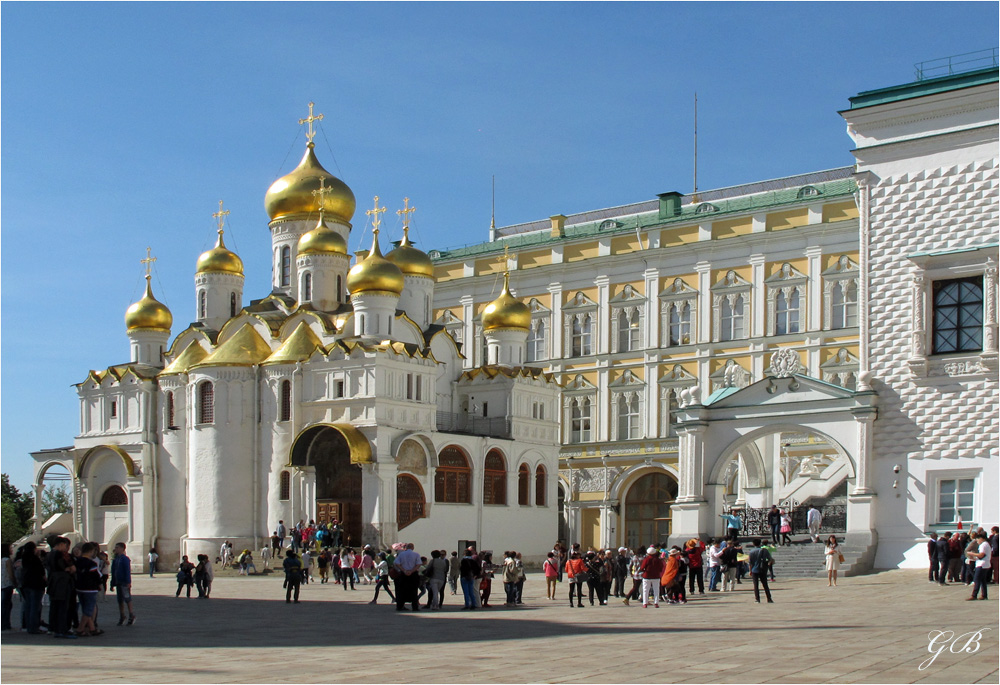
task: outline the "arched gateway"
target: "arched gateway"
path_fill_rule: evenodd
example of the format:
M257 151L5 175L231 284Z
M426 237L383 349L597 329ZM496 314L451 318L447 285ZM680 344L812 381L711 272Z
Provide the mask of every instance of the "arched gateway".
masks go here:
M366 437L355 427L343 424L318 424L305 429L296 439L292 446L289 465L311 471L314 482L314 507L310 510L317 521L329 521L336 519L341 521L345 544L361 545L363 526L362 489L362 476L361 465L371 463L371 447Z

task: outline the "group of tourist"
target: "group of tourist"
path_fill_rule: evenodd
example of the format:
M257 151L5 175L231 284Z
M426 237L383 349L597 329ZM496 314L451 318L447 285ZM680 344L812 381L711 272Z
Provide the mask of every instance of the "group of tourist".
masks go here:
M116 543L111 560L96 542L86 542L70 548L71 540L60 536L51 536L47 541L49 549L45 551L30 541L21 546L12 558L10 544L3 544L3 607L2 618L3 630L10 630L13 592L17 589L21 600L21 628L29 634L50 634L57 638L68 639L104 635L98 620L98 599L104 597L109 585L117 593L120 617L117 625L132 625L136 619L131 598L131 562L125 552L125 543ZM47 595L49 604L48 621L42 620L43 597Z
M945 587L948 583L974 587L968 600L987 599L987 587L990 582L997 583L1000 578L1000 527L994 525L989 534L981 527L974 531L930 533L927 545L929 564L928 581Z
M344 533L342 523L335 518L328 522L322 520L318 523L310 518L307 524L304 520L300 520L293 526L287 527L283 520L279 520L277 528L271 533L269 558L280 559L287 540L289 550L298 553L302 550L311 549L318 553L325 548L335 549L341 547L344 542L350 545L350 540L344 540Z

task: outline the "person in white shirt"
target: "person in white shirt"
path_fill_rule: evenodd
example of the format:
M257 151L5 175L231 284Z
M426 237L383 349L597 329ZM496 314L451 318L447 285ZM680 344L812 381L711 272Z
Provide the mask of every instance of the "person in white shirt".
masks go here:
M159 556L154 547L150 549L148 554L149 574L150 578L153 578L155 573L157 569L157 561Z
M978 532L974 534L979 543L977 552L970 551L966 553L969 560L975 560L974 583L972 594L967 600L976 600L981 587L982 600L987 600L987 587L990 576L992 567L991 562L992 548L985 532Z
M708 552L709 582L709 591L718 591L718 582L721 576L721 563L719 559L722 549L717 539L710 539Z
M812 542L816 543L819 542L819 534L822 523L822 513L814 506L809 509L807 516L807 524Z
M271 558L271 549L270 545L266 544L261 548L262 569L266 571L269 567L269 562Z

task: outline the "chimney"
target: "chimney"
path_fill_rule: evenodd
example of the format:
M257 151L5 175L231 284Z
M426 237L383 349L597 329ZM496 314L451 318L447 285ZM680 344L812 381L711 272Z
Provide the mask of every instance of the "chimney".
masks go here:
M677 191L658 194L659 200L659 218L662 219L672 218L681 214L681 203L683 195Z
M550 217L551 225L551 237L564 237L565 222L567 217L564 215L558 214Z

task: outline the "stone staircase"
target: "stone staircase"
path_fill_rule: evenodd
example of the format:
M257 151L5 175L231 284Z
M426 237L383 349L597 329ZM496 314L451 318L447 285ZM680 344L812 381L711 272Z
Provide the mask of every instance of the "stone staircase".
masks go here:
M793 545L779 547L774 551L775 566L774 566L776 578L826 577L825 562L825 545L821 543L812 543L808 536L793 536ZM870 571L869 551L866 547L854 546L842 543L840 548L846 560L841 565L838 573L839 577L859 575ZM745 550L748 546L744 542Z

